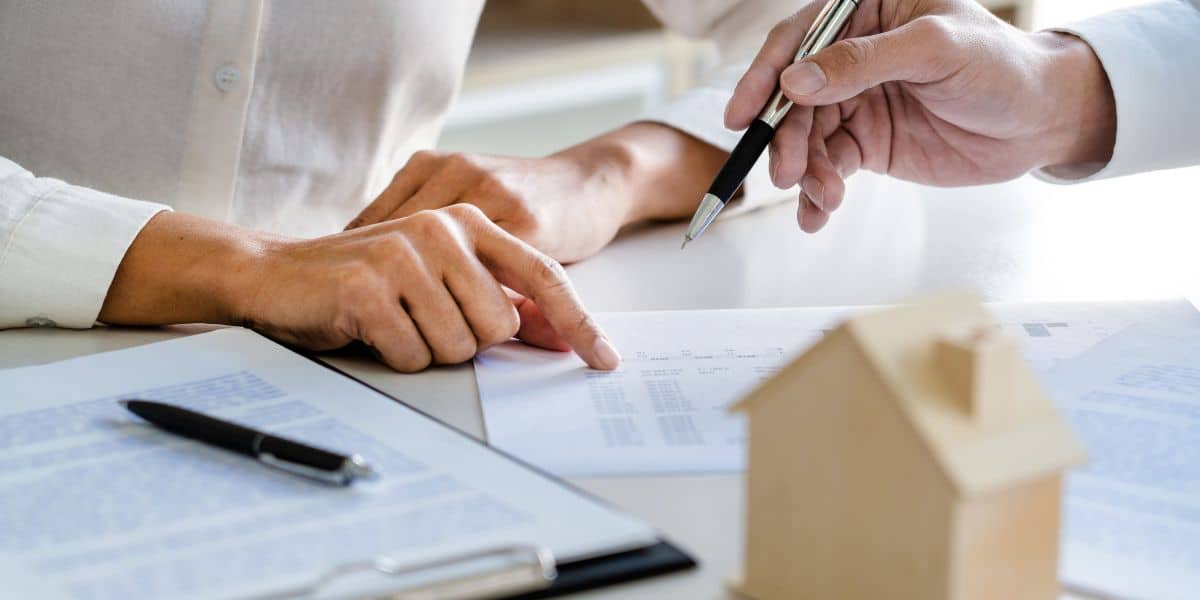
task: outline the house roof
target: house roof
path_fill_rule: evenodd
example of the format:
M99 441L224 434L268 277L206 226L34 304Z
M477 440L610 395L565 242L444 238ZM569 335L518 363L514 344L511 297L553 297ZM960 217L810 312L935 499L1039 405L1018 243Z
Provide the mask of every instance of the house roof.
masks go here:
M915 431L960 494L973 495L1056 472L1085 460L1084 447L1043 390L1023 359L1014 362L1019 366L1010 385L1012 402L1001 418L981 422L970 417L955 399L933 356L939 338L998 326L975 295L957 291L929 297L912 304L868 312L852 317L838 328L849 335L841 337L858 346L869 365L892 394ZM812 358L817 348L832 339L828 337L791 364L760 390L775 383L790 385L789 378L799 376L800 366ZM731 410L748 410L760 395L757 390L735 405ZM846 360L862 360L856 352Z

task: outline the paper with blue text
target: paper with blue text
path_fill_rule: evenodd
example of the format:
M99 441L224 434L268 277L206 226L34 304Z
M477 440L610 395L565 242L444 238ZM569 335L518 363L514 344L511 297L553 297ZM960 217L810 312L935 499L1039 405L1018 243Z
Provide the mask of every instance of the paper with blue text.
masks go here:
M1065 492L1061 578L1066 583L1120 597L1169 598L1195 598L1200 587L1200 317L1144 321L1100 343L1085 354L1054 369L1044 377L1051 392L1088 447L1089 462L1071 472Z
M509 544L545 546L561 561L645 546L657 541L652 529L546 478L385 397L246 330L228 329L156 344L40 366L0 371L0 587L2 596L29 598L206 598L245 597L301 586L339 565L387 557L399 565ZM248 458L160 432L126 412L115 400L132 397L168 401L336 450L361 453L384 473L380 481L335 488L271 469Z

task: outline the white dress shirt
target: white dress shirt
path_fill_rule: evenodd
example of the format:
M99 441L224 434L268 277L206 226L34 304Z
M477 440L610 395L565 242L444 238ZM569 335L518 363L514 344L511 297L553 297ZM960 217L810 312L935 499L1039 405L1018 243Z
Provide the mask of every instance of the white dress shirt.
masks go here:
M1082 179L1066 179L1039 172L1040 178L1059 183L1068 183L1120 176L1161 169L1200 165L1200 0L1159 0L1151 3L1098 16L1057 30L1077 35L1091 46L1105 68L1114 93L1117 116L1116 144L1110 163L1095 174Z
M433 147L458 87L484 0L417 0L365 2L230 0L96 0L48 3L0 0L0 281L0 328L30 326L92 327L118 265L138 232L153 215L166 208L294 236L315 236L336 232L379 192L414 151ZM768 28L791 10L788 0L646 0L668 26L691 35L711 38L741 62L756 48ZM737 138L721 126L724 106L741 65L724 68L718 79L647 115L729 149Z
M372 2L233 0L100 0L42 3L0 0L0 291L0 328L30 326L91 327L122 257L144 224L165 207L261 229L305 237L335 232L379 192L415 150L432 147L457 90L483 0L416 0ZM1200 68L1200 14L1183 0L1174 0L1091 20L1069 29L1093 45L1109 73L1117 99L1119 129L1115 158L1096 178L1200 162ZM769 27L799 7L799 0L645 0L667 26L688 35L716 40L725 63L707 82L645 116L730 150L739 136L722 128L723 110L734 83ZM760 163L747 182L742 209L778 199Z

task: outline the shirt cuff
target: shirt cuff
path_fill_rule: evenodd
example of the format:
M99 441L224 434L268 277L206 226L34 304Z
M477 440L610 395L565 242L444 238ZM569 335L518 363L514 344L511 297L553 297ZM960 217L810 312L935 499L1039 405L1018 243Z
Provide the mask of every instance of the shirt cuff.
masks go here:
M692 89L671 101L647 111L639 120L660 123L684 132L729 153L741 138L742 133L726 129L723 122L725 107L732 93L733 85L729 84L725 90L725 86L706 85ZM798 186L785 191L775 187L769 177L767 153L764 153L754 166L744 182L740 194L720 213L723 218L798 197L799 190Z
M1200 163L1200 144L1196 143L1196 124L1200 122L1200 104L1195 100L1200 91L1200 78L1195 74L1200 58L1200 11L1184 0L1162 0L1148 4L1102 15L1054 30L1079 37L1089 44L1099 58L1108 76L1114 94L1117 117L1117 135L1112 159L1103 169L1081 178L1059 177L1041 169L1033 174L1040 179L1054 183L1076 183Z
M27 211L17 215L11 227L0 227L0 233L9 228L9 238L0 247L0 328L43 326L74 328L88 328L94 325L116 272L127 250L146 223L155 215L170 208L164 205L133 200L63 183L52 178L11 178L4 182L4 191L29 199Z

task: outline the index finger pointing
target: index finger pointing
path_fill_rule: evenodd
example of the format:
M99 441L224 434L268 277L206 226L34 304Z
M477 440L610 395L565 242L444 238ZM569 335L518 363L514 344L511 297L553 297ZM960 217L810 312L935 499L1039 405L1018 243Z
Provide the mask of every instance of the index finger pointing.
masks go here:
M560 264L481 217L485 222L475 227L474 236L478 257L501 283L533 300L553 328L586 363L593 368L604 370L615 370L620 364L620 356L580 300Z

